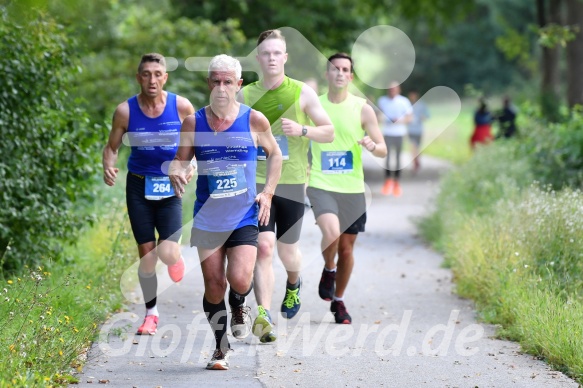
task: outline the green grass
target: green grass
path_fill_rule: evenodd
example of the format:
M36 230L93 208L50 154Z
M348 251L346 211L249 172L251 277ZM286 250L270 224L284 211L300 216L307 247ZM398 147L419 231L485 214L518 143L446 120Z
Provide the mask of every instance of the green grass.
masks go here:
M502 142L478 150L467 163L458 167L445 177L437 202L437 211L426 218L420 229L424 236L443 251L447 264L453 271L457 291L460 295L475 300L484 321L501 325L499 336L520 342L524 350L543 359L583 383L583 338L582 334L583 296L583 193L568 189L556 192L547 187L532 183L534 178L527 160L521 159L516 150L518 143Z
M113 200L98 201L102 215L98 223L83 232L75 246L68 246L64 255L69 258L64 262L58 263L49 261L36 268L29 268L19 275L0 280L1 299L0 304L0 349L4 355L0 359L0 387L49 386L60 386L75 382L74 371L80 368L84 361L84 356L100 325L110 313L120 308L122 300L119 285L119 277L135 258L135 245L125 213L125 202ZM119 198L122 187L102 192Z
M424 122L424 133L422 146L424 154L447 160L457 164L463 163L469 159L471 155L469 140L473 132L473 111L475 104L471 101L463 100L460 113L454 121L450 123L452 119L450 110L446 109L439 104L435 103L428 106L430 117Z

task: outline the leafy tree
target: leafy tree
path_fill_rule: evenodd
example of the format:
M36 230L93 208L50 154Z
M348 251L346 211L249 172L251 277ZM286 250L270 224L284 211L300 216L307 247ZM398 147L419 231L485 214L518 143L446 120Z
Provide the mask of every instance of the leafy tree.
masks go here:
M66 36L62 28L49 18L38 15L37 19L21 24L10 18L5 7L0 7L0 68L3 78L0 88L0 122L3 132L0 152L3 156L0 162L0 193L2 200L0 211L0 260L2 269L10 271L15 270L28 263L47 261L58 256L61 241L74 241L77 231L92 218L76 212L74 204L88 195L98 164L97 142L103 133L100 127L91 125L85 111L80 108L80 103L70 97L71 83L78 69L74 58L75 42Z
M157 52L176 59L176 70L169 68L170 75L166 88L171 91L187 97L198 107L208 103L206 89L206 73L189 71L184 66L186 59L194 57L211 57L220 53L237 54L247 41L239 28L238 20L230 20L214 23L204 19L191 20L174 10L169 0L100 0L64 7L68 0L52 1L49 11L61 22L68 27L69 34L78 36L83 45L80 54L82 73L78 79L77 93L90 103L87 108L89 113L97 120L109 120L117 104L139 91L135 78L139 59L144 53ZM85 8L90 6L90 13Z

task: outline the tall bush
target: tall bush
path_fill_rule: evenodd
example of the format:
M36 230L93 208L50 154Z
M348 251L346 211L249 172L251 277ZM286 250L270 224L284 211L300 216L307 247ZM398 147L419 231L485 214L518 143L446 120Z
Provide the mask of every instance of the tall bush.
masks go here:
M99 164L99 143L104 135L100 127L91 123L81 104L70 97L74 78L78 70L75 55L75 42L68 38L61 27L45 16L22 24L9 16L5 8L0 7L0 70L2 77L0 84L0 125L3 131L0 147L0 261L2 270L14 271L26 264L56 259L60 250L60 242L73 241L77 232L91 217L78 211L78 202L89 193Z

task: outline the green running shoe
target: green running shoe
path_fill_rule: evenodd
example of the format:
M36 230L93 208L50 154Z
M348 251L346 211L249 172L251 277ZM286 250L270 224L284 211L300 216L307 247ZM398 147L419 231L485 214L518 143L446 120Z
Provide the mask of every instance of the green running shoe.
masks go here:
M284 318L290 319L294 317L298 312L301 306L300 294L301 284L301 279L300 277L298 288L293 290L286 288L286 294L281 306L281 312Z
M253 325L253 332L255 336L259 337L261 343L268 343L273 342L278 338L273 331L273 323L268 310L266 310L263 306L259 305L258 308L258 315L255 319Z

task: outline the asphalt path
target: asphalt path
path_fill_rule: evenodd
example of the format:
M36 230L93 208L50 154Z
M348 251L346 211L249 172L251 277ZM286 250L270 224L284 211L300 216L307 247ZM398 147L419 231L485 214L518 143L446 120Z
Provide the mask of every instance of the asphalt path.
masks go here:
M156 336L139 336L133 335L143 319L144 307L139 301L142 293L137 289L126 290L128 299L125 312L112 312L112 317L101 329L101 338L92 345L84 371L78 375L80 387L101 384L118 387L343 387L579 387L577 383L531 355L523 354L516 343L495 339L496 327L478 321L473 303L455 295L451 271L442 267L443 258L424 243L417 235L415 220L431 211L432 201L438 189L439 178L449 167L445 162L425 157L421 170L414 175L407 165L402 174L403 195L398 198L382 196L380 192L383 176L381 164L367 156L365 160L365 172L370 202L366 232L359 234L355 247L355 266L345 297L345 303L353 319L352 325L336 325L329 309L330 303L319 299L317 289L323 265L320 249L321 235L310 209L305 214L300 245L303 256L301 301L302 306L299 314L290 321L276 313L284 295L285 271L278 258L274 259L276 282L272 309L278 340L271 344L262 344L252 334L244 340L229 339L233 348L229 371L209 371L204 369L214 350L214 340L202 309L203 283L196 250L183 246L187 272L181 284L172 284L164 268L160 268L159 324ZM254 317L257 311L253 295L247 298Z

